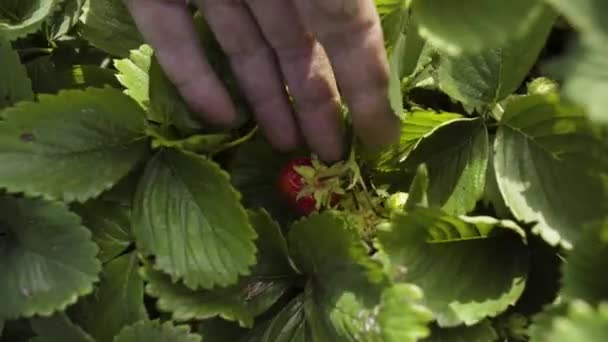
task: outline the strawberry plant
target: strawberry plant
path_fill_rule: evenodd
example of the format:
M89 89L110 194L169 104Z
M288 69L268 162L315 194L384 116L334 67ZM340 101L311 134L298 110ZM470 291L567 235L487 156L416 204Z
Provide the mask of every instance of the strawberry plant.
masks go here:
M225 56L200 16L193 14L208 57L239 107L240 125L222 131L199 122L160 68L153 49L145 44L121 0L2 0L0 10L0 341L399 341L604 341L608 328L608 208L608 4L599 0L467 0L376 0L391 68L389 100L402 125L398 143L373 151L349 136L350 151L343 161L328 165L306 150L279 154L260 135Z

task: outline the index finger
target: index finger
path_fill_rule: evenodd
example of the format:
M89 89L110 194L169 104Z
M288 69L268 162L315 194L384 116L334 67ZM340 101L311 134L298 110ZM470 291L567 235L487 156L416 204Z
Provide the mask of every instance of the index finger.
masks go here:
M383 34L379 18L372 0L316 0L298 1L294 2L307 25L324 47L330 59L332 67L342 94L352 114L355 132L368 146L381 146L393 142L399 136L399 120L392 110L388 97L389 69L384 43Z
M138 28L144 37L153 47L160 65L193 111L202 116L208 123L223 126L230 126L236 119L236 111L226 90L215 74L207 61L185 0L126 0L127 6Z

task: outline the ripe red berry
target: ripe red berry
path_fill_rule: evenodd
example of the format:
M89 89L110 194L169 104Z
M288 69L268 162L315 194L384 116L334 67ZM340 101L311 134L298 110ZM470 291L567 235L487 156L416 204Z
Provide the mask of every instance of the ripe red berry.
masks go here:
M278 186L282 196L286 199L291 206L293 208L301 215L308 215L314 211L316 206L316 202L312 195L305 196L298 199L298 195L304 186L304 182L302 176L296 171L295 167L300 166L311 166L312 164L310 158L304 157L299 157L292 160L281 170L278 181Z
M310 194L298 198L298 194L304 189L304 187L312 184L307 184L300 173L295 168L299 166L308 166L312 167L312 162L310 158L306 157L299 157L292 160L281 170L278 181L278 186L281 194L298 214L305 216L310 214L317 209L317 203L314 196ZM330 199L330 204L332 207L338 204L342 197L342 195L336 193L332 193ZM312 185L314 188L315 184Z

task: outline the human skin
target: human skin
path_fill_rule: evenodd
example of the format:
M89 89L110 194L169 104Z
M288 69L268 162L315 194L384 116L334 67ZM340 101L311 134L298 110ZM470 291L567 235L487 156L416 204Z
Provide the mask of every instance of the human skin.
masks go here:
M372 0L196 0L196 4L230 60L231 66L244 93L254 112L259 127L274 147L282 151L288 151L305 144L327 162L342 159L344 152L344 124L340 110L341 95L351 112L355 134L369 147L383 146L395 140L399 132L399 121L392 111L388 99L388 65L379 18ZM228 127L236 121L236 110L227 92L206 60L204 52L197 38L193 21L185 0L125 0L128 8L144 38L155 48L158 61L185 100L193 110L201 115L201 119L212 124ZM292 96L293 107L288 99L288 94Z

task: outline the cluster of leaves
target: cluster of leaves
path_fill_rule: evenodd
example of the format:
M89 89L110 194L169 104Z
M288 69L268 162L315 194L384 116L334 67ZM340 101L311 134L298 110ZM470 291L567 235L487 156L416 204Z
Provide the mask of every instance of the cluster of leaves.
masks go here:
M0 299L0 341L9 341L413 341L602 341L608 333L608 278L602 276L608 255L608 150L606 123L608 6L603 0L517 0L511 1L375 0L382 20L391 67L390 101L402 121L401 141L379 152L353 144L363 184L344 195L356 201L298 219L276 192L278 169L294 156L275 153L257 133L227 61L201 17L194 16L208 57L241 109L242 124L225 132L200 124L162 72L150 46L146 46L120 0L3 0L0 6Z

